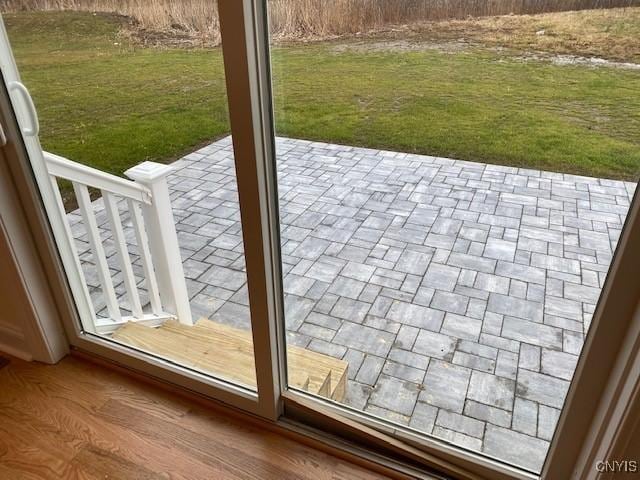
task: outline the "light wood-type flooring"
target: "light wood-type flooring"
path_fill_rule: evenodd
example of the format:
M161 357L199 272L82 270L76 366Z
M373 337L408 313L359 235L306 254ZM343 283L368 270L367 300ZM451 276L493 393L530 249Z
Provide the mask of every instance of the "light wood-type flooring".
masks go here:
M303 444L235 414L226 414L224 409L210 407L119 372L76 357L68 357L53 366L12 359L10 364L0 369L0 480L38 479L88 479L95 480L182 479L187 480L210 479L356 479L384 478L378 474Z

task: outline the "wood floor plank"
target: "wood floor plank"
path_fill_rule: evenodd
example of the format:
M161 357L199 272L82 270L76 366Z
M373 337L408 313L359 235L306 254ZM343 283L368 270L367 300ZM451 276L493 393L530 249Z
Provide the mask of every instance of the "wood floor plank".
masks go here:
M93 477L102 479L119 478L125 478L128 480L165 480L171 478L166 474L161 474L151 471L140 465L134 463L109 451L100 449L90 445L84 448L73 458L72 463L74 466L78 466L80 471L86 472Z
M280 467L272 456L267 462L256 462L251 449L247 449L244 445L237 445L226 442L217 443L212 449L212 439L176 424L153 423L152 418L139 410L133 409L115 401L110 401L99 411L99 415L113 423L132 429L142 435L164 444L166 442L183 451L184 454L197 458L209 465L214 465L223 469L226 475L235 477L259 480L265 478L277 478L283 480L291 480L300 478L299 473L285 470Z
M185 457L170 446L162 445L136 433L131 429L118 427L99 418L94 407L76 399L82 396L71 399L66 398L40 398L24 393L21 403L14 414L22 423L26 423L34 430L24 437L50 435L55 434L54 438L47 439L47 445L63 445L70 448L79 440L141 464L151 462L158 471L167 471L180 464L184 472L178 471L171 476L177 480L207 479L219 472L189 456ZM58 416L64 416L67 411L76 418L71 421L55 422L61 427L58 432L41 414L46 409L59 412ZM166 422L164 418L158 417L153 422ZM26 414L22 410L26 410Z
M13 474L7 478L32 478L47 479L71 478L71 468L70 461L76 453L70 448L59 448L58 444L52 443L47 436L35 435L32 430L25 427L3 415L0 419L0 465Z
M309 473L300 474L302 478L342 480L371 479L371 472L364 470L358 473L348 468L340 468L346 465L351 466L334 457L327 458L325 454L316 450L308 449L305 445L293 442L282 445L279 441L279 437L276 433L268 432L262 435L256 435L258 429L248 424L231 431L227 429L224 433L232 442L247 446L254 456L278 457L278 463L293 471ZM208 411L199 410L188 413L181 421L181 425L194 431L209 435L210 431L209 425L216 420L214 414ZM307 467L310 462L315 465L314 469L309 471ZM376 476L372 478L380 478Z
M5 377L16 383L15 388L22 396L27 392L36 392L49 399L60 399L79 403L86 408L96 409L111 398L118 398L121 402L144 407L146 411L151 411L171 421L178 419L190 410L193 404L179 397L168 399L161 396L150 397L147 393L149 387L130 378L104 368L100 370L100 381L96 382L95 373L82 362L71 361L54 366L45 365L34 363L25 363L19 371L8 370ZM55 375L45 375L46 369L55 369ZM42 381L43 376L47 377L46 381Z
M239 421L235 416L227 416L196 403L92 363L69 357L53 367L11 359L11 363L0 371L0 478L20 480L65 478L81 480L114 479L155 480L168 478L177 480L222 479L353 479L366 480L385 477L246 422Z

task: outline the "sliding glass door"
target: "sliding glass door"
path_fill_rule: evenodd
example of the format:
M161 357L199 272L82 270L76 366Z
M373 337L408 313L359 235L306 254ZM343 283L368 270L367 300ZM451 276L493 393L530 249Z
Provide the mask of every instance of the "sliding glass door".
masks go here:
M631 243L627 221L640 171L640 79L633 55L620 48L635 17L614 9L567 12L511 11L499 2L480 9L476 2L458 2L456 9L431 2L222 0L194 17L173 2L170 24L157 24L136 9L109 14L78 11L3 12L0 65L75 306L65 326L72 345L275 421L297 400L324 420L313 422L337 433L348 418L351 438L372 436L357 428L364 425L429 453L426 465L493 478L536 478L549 462L546 452L563 448L556 430L560 417L572 424L564 403L568 391L587 385L584 374L572 385L575 369L598 344L602 363L618 348L605 339L602 315L606 305L632 301L612 296L608 272L621 237L626 250Z
M360 421L463 457L481 457L524 472L540 474L640 176L639 110L640 77L636 64L619 67L615 45L594 40L615 24L633 22L622 9L608 9L561 12L503 10L499 2L480 8L476 2L457 2L456 7L435 8L435 2L292 2L268 1L273 89L286 339L288 348L303 348L329 356L330 387L319 400ZM566 38L570 31L575 44L549 42L549 38Z
M146 370L253 412L275 417L273 370L261 371L271 347L262 327L253 328L256 319L267 319L257 285L266 273L253 257L257 240L252 230L252 187L257 175L251 173L235 139L237 113L228 114L227 87L244 81L233 68L226 79L223 57L234 54L221 51L219 27L202 31L202 37L183 39L176 32L149 45L144 26L129 21L146 12L139 10L96 13L85 11L52 11L33 5L33 11L4 11L0 37L1 68L64 269L75 307L75 316L68 318L67 332L73 345ZM204 16L212 22L218 19L217 7L212 3ZM307 385L305 365L296 377L301 388ZM253 344L256 337L265 345ZM241 89L236 96L249 94Z

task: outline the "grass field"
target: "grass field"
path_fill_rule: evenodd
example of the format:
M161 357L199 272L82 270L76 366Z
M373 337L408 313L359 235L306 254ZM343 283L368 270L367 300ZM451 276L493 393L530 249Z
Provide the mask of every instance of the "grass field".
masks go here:
M458 34L452 37L450 29L433 27L406 33L407 42L398 41L399 34L325 42L279 45L272 50L277 131L279 135L427 154L618 179L637 179L640 169L640 69L555 64L555 53L592 53L595 47L606 58L603 36L594 34L582 41L569 31L564 38L549 16L543 23L552 42L521 28L531 39L505 36L505 28L474 27L468 33L457 23ZM26 85L30 88L41 117L41 140L45 149L119 175L127 168L146 159L167 162L229 132L221 49L143 48L121 32L125 20L113 16L67 12L5 14L14 53ZM609 58L620 61L637 61L640 8L613 17L605 30L610 45L618 45ZM541 18L532 16L528 26L537 25Z
M279 39L316 39L358 33L368 33L393 25L433 21L514 14L534 14L577 10L640 6L640 0L373 0L266 0L269 16L269 26L272 33ZM219 18L217 12L217 0L0 0L0 12L55 11L69 10L88 12L117 13L131 17L138 27L148 33L160 33L162 37L169 33L185 42L192 41L200 45L217 46L220 40Z

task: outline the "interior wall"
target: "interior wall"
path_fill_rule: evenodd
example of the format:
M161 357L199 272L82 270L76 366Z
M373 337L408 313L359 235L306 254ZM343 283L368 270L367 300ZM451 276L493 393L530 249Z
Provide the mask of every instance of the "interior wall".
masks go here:
M29 320L26 316L30 310L17 267L8 241L6 229L4 223L0 217L0 346L0 350L26 360L31 360L33 355L27 341L24 326Z
M10 142L4 148L0 148L0 350L26 360L37 360L53 364L68 352L68 345L51 290L51 284L47 277L37 247L38 238L29 227L28 216L21 201L14 177L9 167L11 161L17 161L14 142ZM3 122L8 128L9 124Z

